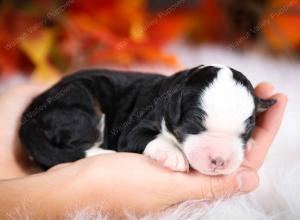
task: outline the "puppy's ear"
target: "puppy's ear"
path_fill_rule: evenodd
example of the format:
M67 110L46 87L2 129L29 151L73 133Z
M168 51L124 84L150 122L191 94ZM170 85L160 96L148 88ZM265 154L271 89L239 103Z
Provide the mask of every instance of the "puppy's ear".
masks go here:
M256 96L256 113L260 113L265 111L272 106L277 102L275 99L262 99Z
M181 115L182 93L183 92L179 91L177 92L171 96L169 98L167 101L167 110L166 119L167 127L169 124L169 126L174 128L178 123L180 121Z

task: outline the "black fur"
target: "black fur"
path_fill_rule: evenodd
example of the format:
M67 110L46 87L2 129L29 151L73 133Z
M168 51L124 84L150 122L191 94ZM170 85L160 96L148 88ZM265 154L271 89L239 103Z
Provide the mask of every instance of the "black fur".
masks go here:
M149 142L154 139L161 130L161 122L164 117L168 129L181 143L184 139L186 134L197 134L205 130L202 123L206 113L198 107L198 99L202 92L214 79L217 75L218 68L209 66L208 67L196 68L182 71L170 77L154 74L145 74L134 72L126 72L106 70L84 70L67 77L33 100L24 113L19 133L21 141L35 161L46 169L60 163L74 161L85 157L85 150L89 149L95 142L101 141L101 148L124 152L131 152L142 153ZM251 84L240 72L233 70L236 81L246 86L253 95L255 93ZM247 131L241 135L246 142L250 137L255 123L255 112L252 118L247 121ZM105 113L105 128L102 140L98 128L98 123Z

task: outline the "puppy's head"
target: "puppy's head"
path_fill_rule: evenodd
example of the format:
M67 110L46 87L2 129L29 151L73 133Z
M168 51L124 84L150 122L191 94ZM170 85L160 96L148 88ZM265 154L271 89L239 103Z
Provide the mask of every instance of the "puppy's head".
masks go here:
M230 174L240 166L244 158L244 153L250 141L250 138L255 127L256 117L256 113L264 111L275 103L275 99L263 100L255 96L253 87L249 81L242 73L225 66L201 66L190 71L185 87L177 98L176 103L180 104L180 110L173 111L166 122L167 129L172 132L187 158L192 167L202 173L210 175Z

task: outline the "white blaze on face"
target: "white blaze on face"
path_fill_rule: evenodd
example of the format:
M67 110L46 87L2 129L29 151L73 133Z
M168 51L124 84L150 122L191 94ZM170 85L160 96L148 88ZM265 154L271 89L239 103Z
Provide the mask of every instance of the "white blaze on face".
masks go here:
M217 77L209 87L204 91L202 96L200 99L202 109L207 113L207 117L204 124L207 129L221 132L225 132L235 134L244 132L244 121L250 116L251 116L255 106L254 101L252 96L245 86L239 83L234 80L232 72L229 68L222 68L218 73Z
M199 103L200 107L205 111L207 115L204 121L204 126L207 130L197 135L188 135L183 143L183 149L192 167L202 172L210 175L225 174L229 174L239 167L244 157L244 153L242 140L240 136L245 130L245 120L252 115L255 106L253 97L247 89L246 87L236 81L233 77L232 71L228 67L220 66L216 66L221 68L218 73L216 79L205 89L200 98Z

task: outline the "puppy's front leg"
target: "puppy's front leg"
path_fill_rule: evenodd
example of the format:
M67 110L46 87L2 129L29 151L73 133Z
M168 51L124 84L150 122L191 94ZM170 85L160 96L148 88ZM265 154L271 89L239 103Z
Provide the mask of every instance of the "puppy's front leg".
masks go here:
M155 138L155 139L148 143L143 153L145 155L149 156L149 157L158 161L170 169L176 171L188 171L189 169L189 164L183 153L180 150L172 141L161 134Z

